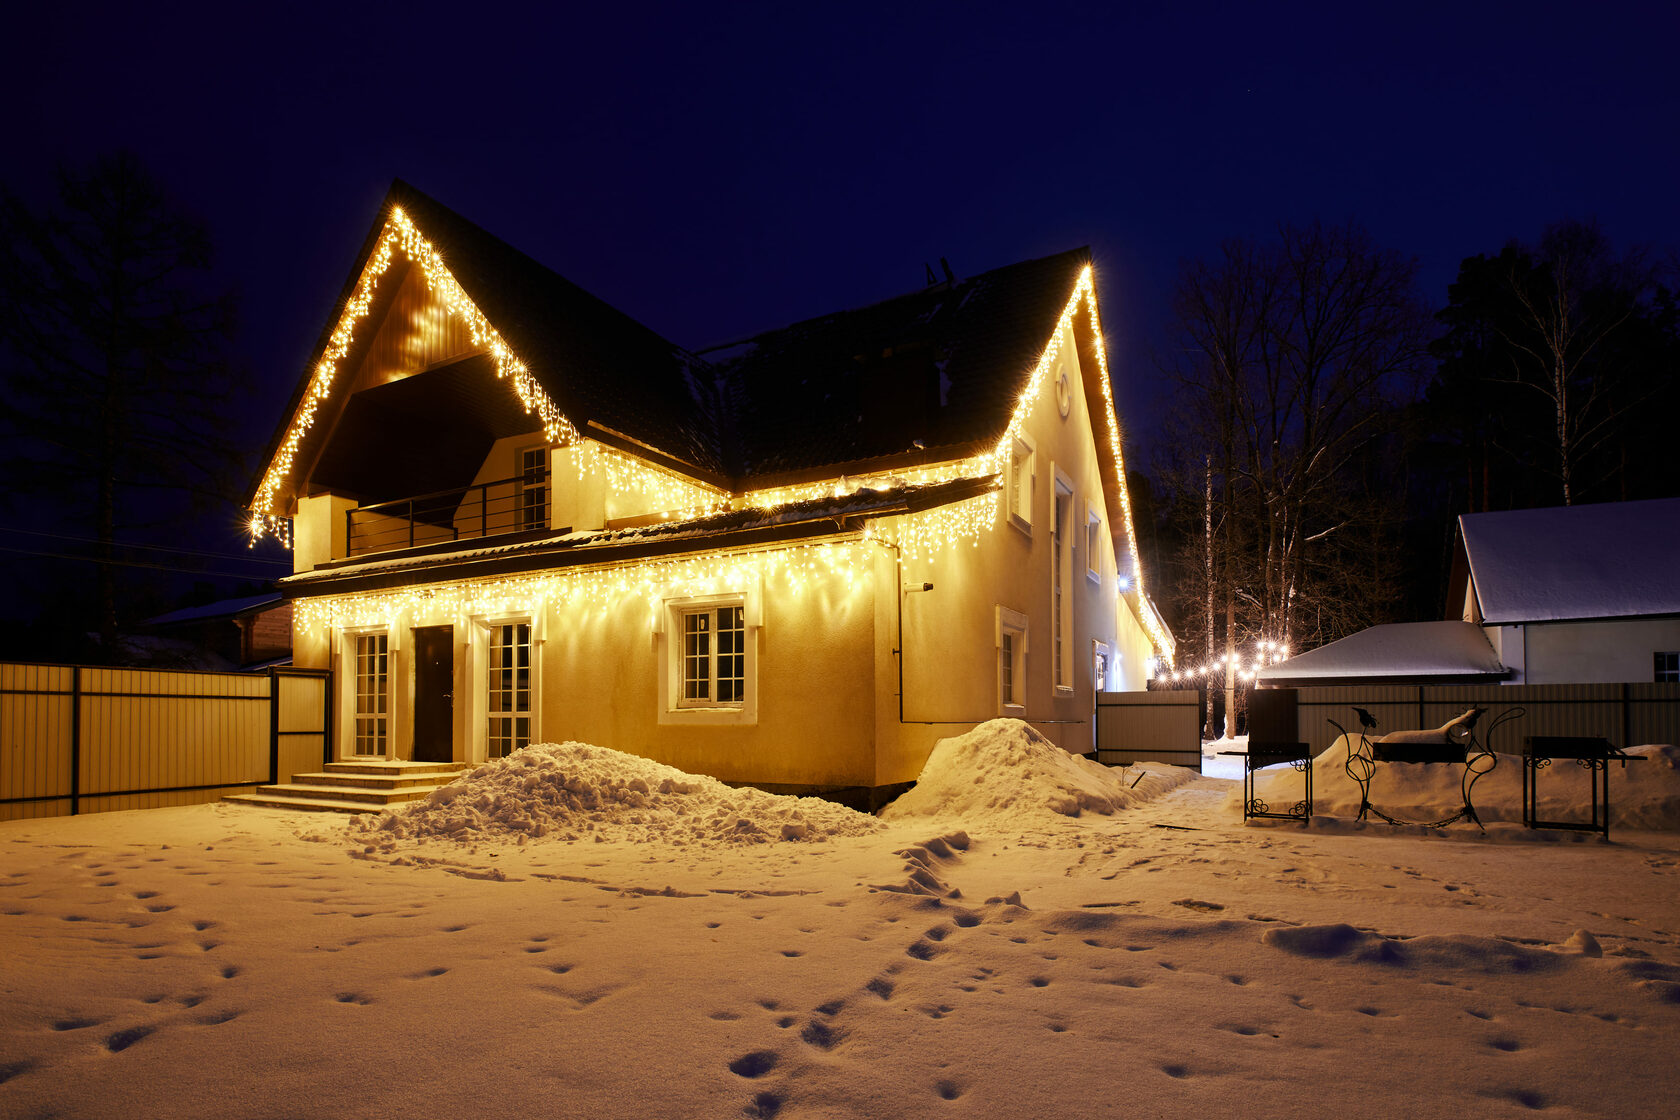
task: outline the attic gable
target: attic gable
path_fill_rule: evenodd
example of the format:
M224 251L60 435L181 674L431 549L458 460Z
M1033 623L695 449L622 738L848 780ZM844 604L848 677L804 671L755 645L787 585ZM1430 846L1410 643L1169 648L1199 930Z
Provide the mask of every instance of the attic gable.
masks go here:
M473 353L482 354L510 397L551 445L573 444L584 432L638 456L650 455L664 467L704 478L716 477L721 465L708 377L695 377L691 355L401 181L394 185L346 285L337 313L327 328L270 449L265 470L249 501L251 532L284 535L287 510L298 495L299 472L311 465L336 417L334 401L347 398L353 388L345 383L369 349L368 323L385 324L409 273L417 275L427 294L427 313L452 320L436 332L469 339Z

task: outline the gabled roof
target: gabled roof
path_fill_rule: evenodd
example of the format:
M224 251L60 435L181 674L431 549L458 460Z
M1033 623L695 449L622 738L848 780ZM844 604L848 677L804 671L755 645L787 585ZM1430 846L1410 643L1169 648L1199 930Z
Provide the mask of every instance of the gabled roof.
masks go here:
M1461 515L1460 534L1483 621L1492 624L1668 615L1680 615L1680 498L1596 504Z
M915 293L793 324L696 357L399 179L389 191L265 460L272 469L301 410L311 407L311 384L335 336L396 209L423 235L463 292L529 371L534 381L579 432L726 488L747 489L805 477L860 473L859 465L889 459L893 468L989 449L1008 425L1017 396L1048 341L1090 255L1084 248L930 286ZM288 486L317 463L337 421L315 416L299 443ZM372 330L367 322L352 326L350 348L339 360L337 400L321 393L322 408L342 409L343 387ZM264 516L278 513L263 498L272 481L258 481L251 504ZM389 278L375 284L373 314L397 283ZM444 408L452 414L472 401L457 387ZM481 425L485 439L506 433L506 419ZM446 383L442 374L427 373L428 391Z
M936 285L867 306L818 317L698 353L720 372L732 473L744 476L773 476L910 452L918 441L928 450L995 443L1009 420L1026 374L1033 370L1090 255L1082 248Z
M1256 679L1267 685L1289 685L1349 681L1486 680L1501 679L1510 674L1478 626L1459 620L1377 625L1260 670Z

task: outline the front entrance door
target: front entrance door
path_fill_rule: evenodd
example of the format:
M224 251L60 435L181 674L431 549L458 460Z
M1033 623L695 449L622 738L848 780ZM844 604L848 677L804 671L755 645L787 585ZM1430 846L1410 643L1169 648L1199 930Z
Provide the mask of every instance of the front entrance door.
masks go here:
M413 760L429 762L448 762L453 760L452 730L453 726L453 647L451 626L414 627L415 682Z

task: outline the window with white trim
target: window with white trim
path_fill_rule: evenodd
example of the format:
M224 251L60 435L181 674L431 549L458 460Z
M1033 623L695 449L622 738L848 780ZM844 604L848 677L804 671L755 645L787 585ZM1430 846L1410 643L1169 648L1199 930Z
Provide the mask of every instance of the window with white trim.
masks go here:
M356 635L355 642L353 753L359 756L384 756L387 751L389 727L389 654L387 633Z
M746 666L746 634L743 605L736 603L678 611L681 677L678 707L717 707L740 706L745 700Z
M532 725L532 654L531 625L529 621L512 621L489 625L485 648L488 676L486 692L487 729L486 734L486 756L491 759L502 758L529 745Z
M518 490L519 528L524 529L546 528L548 521L548 454L545 446L521 449L518 453Z
M1090 581L1100 583L1103 565L1102 560L1103 550L1102 515L1095 503L1087 502L1085 544L1087 575Z
M1109 646L1098 640L1093 640L1093 688L1097 691L1109 691L1108 683L1111 666Z
M1059 474L1055 481L1052 531L1052 551L1051 596L1052 601L1051 634L1054 685L1058 689L1071 689L1073 685L1071 646L1072 586L1072 555L1073 543L1071 534L1073 495L1071 487Z
M1024 436L1013 439L1006 478L1006 506L1010 522L1023 531L1030 533L1032 521L1036 470L1036 451L1031 441Z
M1018 714L1025 704L1027 638L1027 619L1025 614L999 606L997 610L996 635L999 709L1006 714Z

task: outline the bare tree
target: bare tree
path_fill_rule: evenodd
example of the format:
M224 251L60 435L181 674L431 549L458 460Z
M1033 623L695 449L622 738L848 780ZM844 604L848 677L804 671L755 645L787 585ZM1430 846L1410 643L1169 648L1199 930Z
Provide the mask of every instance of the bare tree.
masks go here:
M233 316L229 298L204 292L211 253L205 229L176 210L134 156L124 154L100 160L84 172L61 172L56 206L37 213L9 190L0 194L0 341L5 342L6 380L0 399L0 428L7 434L7 476L47 497L97 544L99 563L98 625L108 642L117 625L115 544L120 529L153 519L173 499L195 495L224 501L238 492L232 470L237 460L227 437L227 348Z
M1251 643L1265 649L1334 637L1352 619L1377 619L1391 591L1382 578L1349 578L1349 569L1382 567L1376 537L1391 527L1367 486L1392 395L1412 388L1424 353L1426 310L1416 291L1414 262L1375 246L1362 228L1314 226L1284 228L1273 243L1228 242L1215 262L1186 265L1176 293L1181 359L1173 364L1180 432L1203 443L1193 471L1177 471L1181 506L1199 512L1198 601L1190 605L1210 663L1224 665L1227 723L1237 706L1235 670ZM1214 631L1223 634L1224 657L1216 656Z
M1597 361L1611 339L1639 310L1638 289L1644 286L1637 260L1614 261L1606 238L1596 224L1564 223L1550 228L1542 240L1537 263L1521 253L1510 258L1505 277L1517 313L1498 329L1510 352L1510 373L1493 379L1538 392L1551 414L1554 461L1552 469L1559 483L1563 504L1571 505L1575 494L1574 477L1579 462L1613 434L1623 411L1612 402L1620 383L1615 364Z

